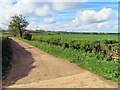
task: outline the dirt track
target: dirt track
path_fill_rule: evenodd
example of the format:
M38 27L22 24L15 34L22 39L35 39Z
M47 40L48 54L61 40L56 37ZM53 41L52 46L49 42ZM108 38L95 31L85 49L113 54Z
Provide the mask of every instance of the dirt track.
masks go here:
M65 60L57 58L42 51L32 46L27 44L24 42L14 38L11 39L14 40L10 42L12 42L13 52L13 57L14 57L12 61L12 68L3 84L4 85L10 88L46 88L50 87L55 88L62 88L60 87L67 88L105 88L103 87L109 88L113 88L118 87L116 83L106 80L102 78L97 75L93 74L86 70L82 69L75 65Z

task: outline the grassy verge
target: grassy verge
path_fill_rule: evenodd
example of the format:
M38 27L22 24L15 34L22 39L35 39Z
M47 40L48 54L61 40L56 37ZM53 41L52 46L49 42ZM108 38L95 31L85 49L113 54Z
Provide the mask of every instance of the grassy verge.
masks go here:
M17 38L31 45L41 49L46 52L50 54L58 57L63 58L71 62L72 63L74 63L81 67L86 69L101 76L105 78L113 81L118 83L119 85L120 83L120 81L118 80L120 73L118 72L118 68L119 64L118 61L107 61L101 60L102 56L101 55L97 55L87 52L81 51L77 51L70 48L68 48L64 49L62 46L58 46L50 45L46 43L37 41L31 41L25 40L21 38Z
M11 66L10 62L11 64L12 54L11 43L9 38L7 37L3 37L1 42L2 44L2 79L4 80L6 76L8 70L9 70Z

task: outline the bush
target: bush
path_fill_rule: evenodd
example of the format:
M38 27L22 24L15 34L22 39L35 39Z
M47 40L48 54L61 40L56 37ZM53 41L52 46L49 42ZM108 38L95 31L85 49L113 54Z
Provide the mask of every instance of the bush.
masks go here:
M27 31L26 30L23 34L23 38L29 40L33 39L32 38L32 35Z

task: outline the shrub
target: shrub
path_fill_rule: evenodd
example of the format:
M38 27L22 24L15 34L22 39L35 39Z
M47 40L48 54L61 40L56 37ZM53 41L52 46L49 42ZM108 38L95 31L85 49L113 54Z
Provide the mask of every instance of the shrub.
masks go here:
M29 40L33 39L32 38L32 35L27 31L26 30L23 34L23 38Z

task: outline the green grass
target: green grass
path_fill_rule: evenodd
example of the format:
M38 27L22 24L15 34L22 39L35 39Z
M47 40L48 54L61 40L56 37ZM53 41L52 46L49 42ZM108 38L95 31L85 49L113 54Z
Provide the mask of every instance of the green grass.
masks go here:
M36 34L38 35L34 34L33 37L37 37L41 36L48 37L58 38L62 38L75 39L81 39L94 40L106 40L104 39L111 40L118 40L118 35L108 35L110 34L107 35L102 34L104 35L101 34L99 35L100 34L96 35L92 34L94 35L88 34L67 34L53 35L42 35Z
M72 63L74 63L82 68L84 68L103 77L107 79L111 80L118 83L119 85L120 83L120 81L118 80L120 73L118 72L118 68L119 64L118 61L112 61L110 62L102 60L101 61L102 55L95 55L95 54L87 52L81 51L77 51L70 48L67 48L65 49L61 46L50 45L46 43L37 41L30 41L23 39L19 37L17 38L31 45L43 50L44 51L52 55L56 56L60 58L63 58L71 62ZM99 56L99 58L97 57Z

